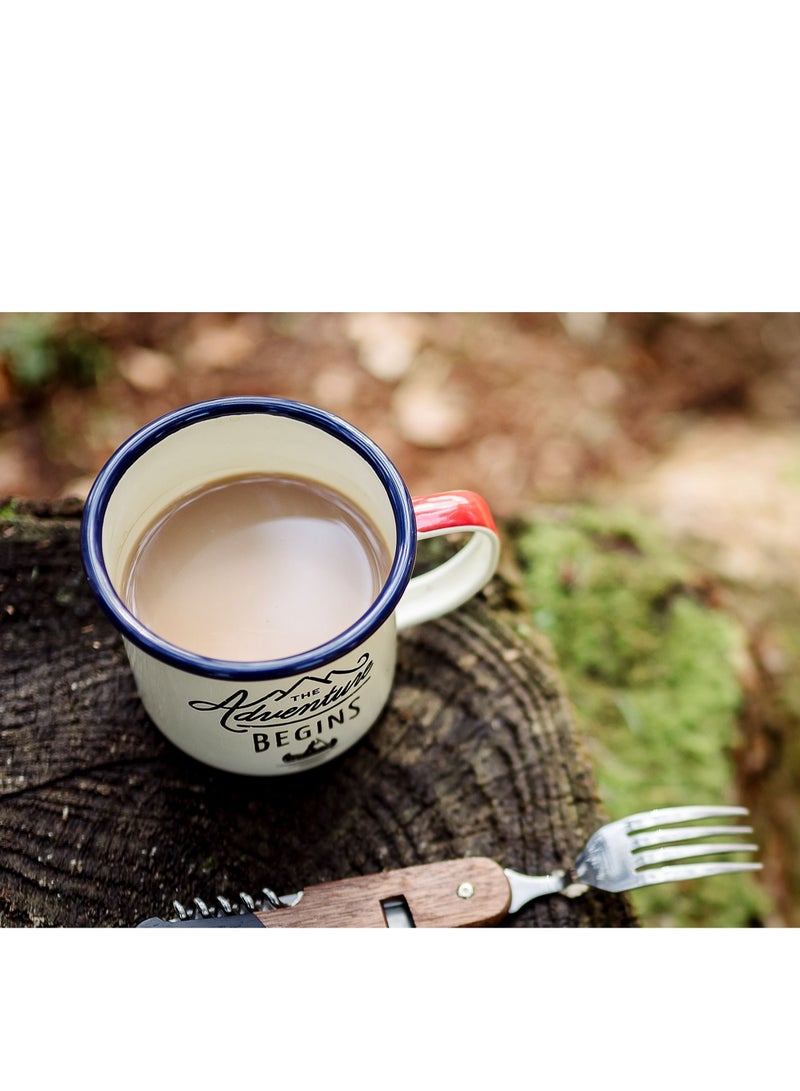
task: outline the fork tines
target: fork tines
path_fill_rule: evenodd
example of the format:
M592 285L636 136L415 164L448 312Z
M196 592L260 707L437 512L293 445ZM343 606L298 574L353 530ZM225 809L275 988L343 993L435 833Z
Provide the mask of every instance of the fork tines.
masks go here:
M760 870L762 864L755 862L720 861L658 866L695 857L757 851L758 846L753 843L707 840L722 836L731 837L752 833L752 827L724 825L678 825L682 823L699 823L706 819L749 814L747 808L738 806L680 806L658 809L630 816L621 823L629 833L628 844L633 853L640 882L650 884L691 879L725 873Z
M739 815L745 815L749 813L747 808L740 806L711 805L711 806L690 805L661 808L631 815L621 820L621 824L625 826L629 831L648 829L662 823L673 824L691 821L698 821L706 818Z

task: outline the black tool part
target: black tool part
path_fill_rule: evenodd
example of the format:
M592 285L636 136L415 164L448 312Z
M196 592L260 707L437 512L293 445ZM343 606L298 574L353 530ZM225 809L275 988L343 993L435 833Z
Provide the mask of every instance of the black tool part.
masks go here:
M190 919L169 921L156 917L149 918L139 923L136 927L158 927L162 926L177 927L214 927L237 928L262 928L263 926L255 914L249 912L240 914L204 917L200 916Z

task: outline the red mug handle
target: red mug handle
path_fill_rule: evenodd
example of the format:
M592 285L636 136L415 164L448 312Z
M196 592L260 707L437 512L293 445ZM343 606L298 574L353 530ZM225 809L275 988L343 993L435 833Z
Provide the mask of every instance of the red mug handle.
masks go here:
M397 627L401 630L441 616L459 607L484 587L495 573L499 558L500 541L498 531L487 503L480 495L469 491L457 490L412 498L419 539L459 532L469 533L469 538L459 551L436 568L411 579L397 608Z

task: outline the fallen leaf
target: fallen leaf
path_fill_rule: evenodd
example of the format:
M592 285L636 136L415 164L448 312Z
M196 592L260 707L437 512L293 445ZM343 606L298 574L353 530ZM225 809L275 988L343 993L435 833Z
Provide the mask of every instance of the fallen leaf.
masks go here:
M462 440L468 435L471 420L468 402L463 392L449 380L449 367L437 366L438 362L433 364L418 365L410 376L398 387L393 396L392 407L398 430L405 440L417 446L429 448L444 448Z
M412 315L384 313L355 313L346 318L346 334L357 346L360 364L372 375L385 382L396 382L407 374L419 351L423 333L421 324Z
M247 357L252 354L258 343L258 339L251 323L245 320L235 322L200 327L193 335L184 348L182 355L185 362L189 367L199 371L209 371L220 369L232 368L244 362Z
M155 393L164 389L174 377L175 368L172 358L164 353L145 348L134 348L125 354L118 362L118 370L129 384L136 390L143 393Z

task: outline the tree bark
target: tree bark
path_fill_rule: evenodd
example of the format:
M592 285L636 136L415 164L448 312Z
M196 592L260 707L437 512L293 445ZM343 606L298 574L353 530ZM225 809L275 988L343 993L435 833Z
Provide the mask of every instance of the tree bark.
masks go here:
M401 634L393 696L375 727L345 755L315 770L274 779L245 778L212 770L185 756L162 737L139 703L120 638L97 604L83 573L79 549L80 505L21 503L3 505L0 523L0 921L3 926L133 926L149 916L174 917L173 902L259 894L265 885L282 895L324 881L463 856L484 856L533 875L570 865L592 831L604 821L589 760L580 745L556 666L515 603L510 582L498 576L484 593L450 616ZM500 926L629 926L637 924L627 897L591 891L575 900L556 895L536 900Z

